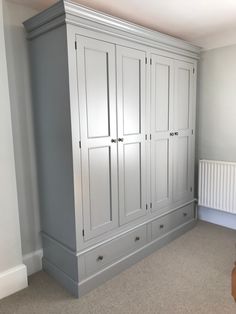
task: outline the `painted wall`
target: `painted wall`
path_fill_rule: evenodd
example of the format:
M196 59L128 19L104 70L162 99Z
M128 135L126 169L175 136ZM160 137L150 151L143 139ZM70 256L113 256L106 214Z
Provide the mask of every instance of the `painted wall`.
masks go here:
M210 159L236 162L236 58L236 45L214 49L202 52L199 69L198 86L197 130L197 156L196 160L203 159ZM199 217L203 219L225 225L233 227L226 222L233 219L231 214L229 218L227 214L212 211L202 208L199 212Z
M7 295L27 286L26 270L23 264L22 266L22 258L20 236L20 232L17 195L16 182L15 163L13 145L12 127L8 80L6 58L4 33L2 0L0 0L0 83L0 144L1 142L0 149L0 298L7 296Z
M38 12L25 6L15 4L5 1L4 6L4 18L7 58L11 107L12 113L14 146L16 163L16 170L19 210L21 231L22 247L23 255L36 251L41 248L40 226L39 211L37 192L37 185L35 159L35 154L32 115L31 98L30 77L29 62L27 46L27 42L22 22Z
M200 207L198 209L198 217L200 220L207 221L212 223L230 228L236 230L236 215L213 209L210 208Z
M221 160L228 161L236 161L236 76L236 45L215 49L203 52L201 56L199 73L198 106L198 156L201 158Z
M0 0L0 62L1 66L0 77L1 81L0 88L1 101L0 110L0 186L0 209L1 213L0 226L0 230L1 234L0 239L1 254L0 263L0 272L21 263L21 253L18 248L21 248L20 239L18 208L16 185L15 167L15 163L13 149L12 126L9 96L5 48L5 45L2 20L2 4Z

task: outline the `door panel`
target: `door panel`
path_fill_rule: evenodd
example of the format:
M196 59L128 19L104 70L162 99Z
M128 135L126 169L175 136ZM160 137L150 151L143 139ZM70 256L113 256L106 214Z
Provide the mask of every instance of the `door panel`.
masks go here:
M174 117L174 130L176 135L174 137L174 168L173 201L178 201L187 202L193 198L193 193L192 189L194 180L192 168L194 167L193 163L194 157L193 144L192 146L193 136L192 132L193 122L193 65L186 62L179 61L175 61L175 86Z
M141 130L140 117L140 105L141 107L140 100L141 93L140 86L140 60L135 58L131 58L127 56L122 56L122 66L123 88L123 129L124 135L139 134Z
M146 214L146 145L145 141L146 97L146 73L145 60L146 52L125 47L117 46L117 94L118 128L118 138L121 138L118 142L119 164L119 191L120 223L123 224L138 218Z
M153 77L155 81L153 85L154 89L153 92L155 93L153 101L156 105L154 109L155 117L155 132L165 131L169 130L169 126L170 120L169 122L170 105L169 100L170 102L170 90L169 92L170 85L171 65L168 60L162 58L162 60L154 58L154 69Z
M191 128L190 123L191 125L191 117L192 93L193 69L193 65L188 63L179 61L175 61L175 91L174 114L174 130L185 130Z
M112 220L111 205L110 185L111 175L110 171L111 167L110 145L105 147L100 147L90 148L88 152L89 154L88 158L89 164L89 178L90 188L89 190L90 206L91 228L94 230L105 224L110 222Z
M153 211L162 209L170 204L172 200L172 188L173 180L172 182L173 172L172 168L173 150L173 139L170 135L173 125L173 98L174 76L174 61L171 59L156 55L151 55L152 60L151 75L151 134L152 138L151 143L151 197L152 209Z
M142 202L141 179L141 143L130 143L128 144L124 144L123 148L124 154L124 162L123 166L124 170L124 206L125 214L127 217L134 214L139 211L142 206L141 200Z
M112 229L118 226L118 190L117 143L110 141L117 138L116 127L116 112L115 59L115 45L81 36L77 36L77 60L78 74L81 135L82 182L83 204L84 232L84 239L88 240Z
M155 160L154 158L156 165L155 174L153 174L155 177L155 182L153 182L155 186L154 189L155 193L153 193L153 195L152 202L157 205L160 204L163 206L163 204L168 203L169 200L171 196L169 187L170 175L169 171L170 167L169 162L170 147L168 139L163 139L155 141Z
M174 140L174 181L173 198L174 202L182 200L184 202L192 199L193 196L192 191L193 182L192 171L193 164L192 143L191 144L192 138L191 134L185 134L177 136Z
M178 108L175 113L175 128L178 129L185 129L189 128L189 106L190 80L190 70L185 68L179 68L178 66L176 75L177 75L176 81L178 98L176 99L177 103L177 108Z
M109 77L107 65L108 52L99 50L99 48L90 47L86 47L84 52L85 56L85 64L86 86L86 95L87 99L86 104L87 114L88 138L96 137L100 137L109 136L109 96L108 98Z
M189 169L188 160L188 153L189 149L188 136L183 136L176 139L175 140L175 159L176 163L175 180L175 187L176 185L175 193L178 194L183 194L187 192L188 190L188 167Z

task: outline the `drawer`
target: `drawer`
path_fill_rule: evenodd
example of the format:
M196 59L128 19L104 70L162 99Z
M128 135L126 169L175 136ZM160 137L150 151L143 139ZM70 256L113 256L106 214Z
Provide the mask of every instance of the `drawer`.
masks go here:
M152 239L155 239L169 232L173 229L174 229L183 224L194 219L194 204L190 204L186 206L175 211L164 216L159 218L151 223L151 231Z
M147 242L146 225L145 225L127 234L98 247L95 249L88 252L84 255L86 274L88 276L97 272L112 263L128 254L133 252L145 245Z
M167 233L172 229L171 226L170 215L166 215L156 220L151 223L151 231L152 239L158 238Z
M194 219L195 217L195 213L194 206L195 208L194 204L190 204L182 208L177 212L179 224L183 224L189 221Z

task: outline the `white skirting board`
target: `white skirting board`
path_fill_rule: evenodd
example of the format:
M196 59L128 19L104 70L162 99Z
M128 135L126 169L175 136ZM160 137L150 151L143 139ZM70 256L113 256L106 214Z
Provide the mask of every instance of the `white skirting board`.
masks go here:
M43 250L41 249L38 250L25 255L23 255L23 263L26 265L27 269L27 275L29 276L41 270L42 270L42 264Z
M227 212L220 211L212 208L202 207L203 206L198 206L198 219L201 220L209 222L215 224L219 225L236 230L236 214L232 214Z
M0 299L1 299L10 295L27 287L28 286L27 273L26 266L23 264L21 264L17 266L0 273Z

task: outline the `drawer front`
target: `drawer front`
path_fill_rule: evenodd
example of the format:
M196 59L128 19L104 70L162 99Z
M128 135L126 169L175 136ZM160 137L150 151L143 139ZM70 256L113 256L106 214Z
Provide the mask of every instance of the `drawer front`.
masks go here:
M185 223L194 219L194 204L190 204L186 206L177 210L158 219L151 223L151 229L152 239L155 239L169 232L173 229Z
M178 219L176 220L180 223L178 224L183 224L189 221L194 219L195 215L194 204L190 204L186 206L177 211Z
M143 226L129 233L106 244L102 245L95 249L85 254L84 258L85 260L86 275L88 276L93 274L117 260L123 257L128 254L133 252L145 245L147 242L146 226Z
M166 215L166 216L160 218L151 223L151 229L152 239L158 238L167 233L171 230L171 226L170 215Z

